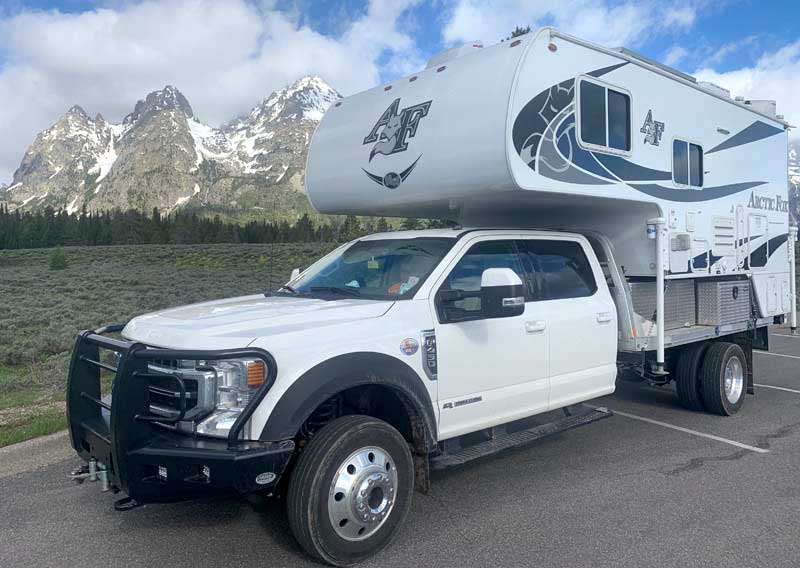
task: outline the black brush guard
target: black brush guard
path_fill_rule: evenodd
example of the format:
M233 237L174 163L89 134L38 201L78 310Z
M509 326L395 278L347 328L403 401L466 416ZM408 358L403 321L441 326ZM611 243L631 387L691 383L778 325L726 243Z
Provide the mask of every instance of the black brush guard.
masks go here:
M121 331L124 325L114 325L78 334L70 365L67 390L67 414L72 446L85 461L94 459L107 467L112 485L140 503L177 501L226 492L243 494L272 487L277 483L294 451L294 442L290 440L270 443L240 439L242 429L275 381L277 366L271 354L263 349L249 348L212 351L162 349L106 336ZM148 363L157 360L220 360L242 358L263 360L267 370L267 378L232 427L227 439L203 437L169 429L184 418L188 396L184 380L173 374L155 373L148 370ZM173 417L150 414L150 381L155 379L162 385L166 379L175 382L174 395L178 398L179 412ZM101 398L101 372L114 373L111 400ZM101 348L118 354L116 367L101 360Z

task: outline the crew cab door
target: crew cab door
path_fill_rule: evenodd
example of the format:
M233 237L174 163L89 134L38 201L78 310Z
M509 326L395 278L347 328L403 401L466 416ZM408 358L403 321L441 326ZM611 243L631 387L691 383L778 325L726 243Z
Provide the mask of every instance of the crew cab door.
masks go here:
M533 300L528 306L532 318L548 322L549 338L549 379L550 385L549 408L554 409L614 392L616 378L617 322L616 308L602 273L601 268L588 242L576 236L549 236L524 239L517 245L529 278Z
M454 260L437 283L432 296L438 359L438 390L440 417L439 438L444 439L545 411L548 404L548 330L546 321L531 315L527 301L521 314L510 317L494 317L483 309L480 296L482 275L488 269L511 269L526 283L526 276L517 247L517 239L512 237L500 239L483 237L471 240ZM463 295L463 299L453 301L446 298L455 291Z

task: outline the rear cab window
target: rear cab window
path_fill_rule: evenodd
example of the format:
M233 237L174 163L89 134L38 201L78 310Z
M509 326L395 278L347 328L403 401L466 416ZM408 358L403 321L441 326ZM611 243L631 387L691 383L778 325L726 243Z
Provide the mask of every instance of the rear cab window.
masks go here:
M592 296L598 289L593 269L580 243L573 241L541 239L526 239L518 242L518 246L526 271L526 280L533 301L557 300Z

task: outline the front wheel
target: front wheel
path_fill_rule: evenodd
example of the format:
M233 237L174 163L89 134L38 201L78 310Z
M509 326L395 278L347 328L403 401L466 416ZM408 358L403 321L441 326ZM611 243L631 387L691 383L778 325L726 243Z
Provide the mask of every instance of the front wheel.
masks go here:
M398 431L386 422L366 416L346 416L335 420L317 432L301 454L290 479L287 503L289 524L296 539L309 554L319 560L337 566L351 566L375 554L389 543L408 512L414 487L413 463L408 444Z
M712 413L725 416L733 415L740 410L743 405L746 394L747 368L747 361L743 350L736 344L724 342L715 342L710 345L703 360L701 375L701 392L704 405L707 410Z

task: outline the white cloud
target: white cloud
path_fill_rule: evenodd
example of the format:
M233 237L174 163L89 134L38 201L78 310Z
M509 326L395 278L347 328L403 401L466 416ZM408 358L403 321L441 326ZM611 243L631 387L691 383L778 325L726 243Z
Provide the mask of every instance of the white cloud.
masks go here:
M763 55L753 66L726 72L718 72L708 68L700 69L694 73L698 80L709 81L720 85L731 91L732 96L742 96L749 99L771 99L777 101L778 113L783 114L790 123L800 126L800 99L797 95L800 91L800 40L787 45L775 52ZM797 129L789 134L794 138L798 138Z
M680 46L674 46L668 51L664 57L664 63L669 66L675 67L688 55L688 51L684 48Z
M672 6L665 8L662 14L663 24L668 27L675 26L686 28L693 26L697 15L695 6L683 5L685 6Z
M345 95L375 85L381 76L378 62L381 57L418 63L423 60L410 36L396 25L399 16L419 0L371 0L365 13L358 13L337 37L327 37L300 23L296 13L277 11L274 2L249 3L244 0L172 0L164 2L147 1L136 3L115 3L80 14L28 10L0 20L0 49L7 57L0 71L0 182L9 180L28 144L71 106L78 103L90 113L102 112L107 119L116 121L132 110L134 103L149 92L172 83L186 95L200 119L217 125L247 110L271 92L305 74L319 74Z
M534 28L544 25L552 25L562 31L608 46L635 46L651 38L654 33L679 31L690 27L695 23L696 10L688 5L666 5L655 2L614 2L609 0L474 0L458 0L451 10L443 31L445 41L452 43L481 39L488 43L493 43L508 35L517 25L530 25Z

